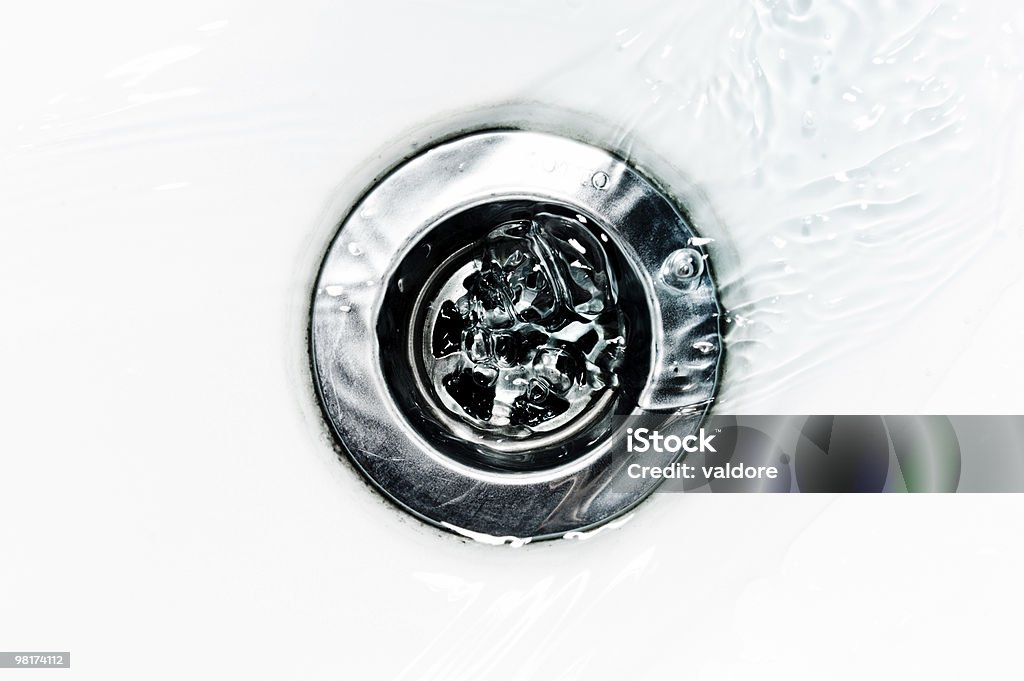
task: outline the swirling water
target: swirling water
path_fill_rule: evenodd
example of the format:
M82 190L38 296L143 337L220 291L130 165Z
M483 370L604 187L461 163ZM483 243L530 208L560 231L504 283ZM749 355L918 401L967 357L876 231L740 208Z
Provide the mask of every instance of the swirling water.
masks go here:
M582 412L605 388L618 385L617 369L626 346L625 327L617 306L617 281L599 240L575 217L540 212L531 218L508 221L494 227L452 275L444 293L432 304L430 349L423 354L437 394L455 416L482 428L520 437L529 436L536 429L558 424Z
M261 205L268 186L278 197L262 214L307 221L327 202L331 216L299 257L293 279L307 279L337 217L373 174L353 171L338 192L338 156L376 159L363 165L378 172L408 150L423 121L449 133L468 117L484 125L498 104L574 111L579 133L594 118L603 132L588 135L650 167L676 191L708 238L725 308L728 359L720 407L736 411L1021 411L1015 391L987 379L992 369L1024 380L1020 367L1005 358L1024 329L1004 291L1016 282L1021 250L1021 117L1024 19L1020 7L1008 2L751 0L681 3L654 0L625 7L571 0L564 3L496 8L472 15L411 3L389 29L397 48L382 54L370 33L347 29L345 41L330 43L331 30L353 25L339 8L310 25L307 14L276 10L239 21L183 7L182 14L209 19L137 26L150 52L116 41L84 50L73 32L57 36L81 56L73 65L36 58L37 70L61 87L47 90L47 80L15 79L32 96L10 102L6 165L23 179L19 196L39 204L49 177L75 184L84 201L102 194L89 180L98 164L128 178L117 186L122 204L170 217L192 205L206 211L205 187L221 188L224 214L214 234L207 229L208 276L217 276L213 253L253 238L227 211ZM530 34L538 47L496 52L490 39ZM268 27L275 23L306 39L266 49ZM425 39L419 24L462 40L430 40L430 59L410 61ZM42 47L13 37L9 49L42 54ZM373 68L352 68L356 55L375 53ZM483 64L464 61L466 52L491 55ZM184 230L200 229L183 214ZM242 180L226 186L224 172ZM260 269L241 275L258 281ZM372 123L357 112L375 111ZM336 73L346 85L331 86Z
M644 14L572 68L546 81L544 92L618 122L609 138L628 153L643 144L634 159L642 165L653 149L686 178L674 188L708 238L725 308L728 354L720 407L727 410L837 412L1013 410L1021 405L1009 388L992 385L983 351L999 334L1020 335L1019 315L993 315L1002 292L1018 278L1022 253L1021 140L1024 69L1021 12L994 3L910 2L815 2L811 0L761 0L753 2L666 4ZM945 385L945 399L929 399Z

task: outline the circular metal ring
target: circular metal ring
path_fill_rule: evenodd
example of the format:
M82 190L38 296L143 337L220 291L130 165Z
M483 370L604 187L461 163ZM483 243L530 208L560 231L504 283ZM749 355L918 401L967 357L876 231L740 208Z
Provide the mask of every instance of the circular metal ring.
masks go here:
M312 300L310 348L318 395L333 432L356 465L385 495L418 517L469 537L516 541L550 538L592 528L627 511L653 491L658 479L628 479L626 461L612 454L627 418L648 414L678 414L697 430L715 397L722 354L718 303L704 244L679 208L646 177L611 153L574 140L528 131L487 131L444 142L407 161L372 187L344 220L323 261Z

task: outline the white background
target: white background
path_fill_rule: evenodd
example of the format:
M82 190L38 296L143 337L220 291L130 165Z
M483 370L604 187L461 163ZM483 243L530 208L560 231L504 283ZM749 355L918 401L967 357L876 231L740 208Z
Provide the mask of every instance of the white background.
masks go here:
M204 677L419 679L788 678L1015 677L1024 587L1024 503L1019 496L877 497L656 496L621 526L585 540L506 549L468 543L426 527L389 507L332 451L309 384L303 336L312 277L338 218L371 177L398 159L421 128L444 129L446 118L508 102L581 108L653 145L661 121L623 113L636 85L627 71L604 70L606 48L620 51L657 34L661 3L302 2L22 3L4 8L0 22L0 512L0 650L71 650L71 671L1 672L95 679ZM969 212L958 203L942 229L981 235L970 214L1006 229L963 250L943 247L950 269L969 272L944 286L908 285L873 298L892 333L888 346L874 335L825 362L783 363L772 338L824 344L822 318L759 337L763 350L732 370L734 404L765 411L962 413L1022 411L1020 224L1012 180L1019 172L1016 130L1005 127L1016 111L1021 15L1014 3L987 2L961 20L954 59L981 70L960 75L969 144L934 158L915 186L925 203L962 189L979 204ZM779 4L803 27L846 3L686 3L674 20L715 44L734 36L742 16ZM770 245L753 241L751 221L765 206L720 202L721 232L744 257ZM864 35L899 33L934 9L932 3L891 2ZM908 72L926 81L934 64L925 48L907 58ZM688 171L710 159L665 147L661 154ZM911 300L918 314L897 325L883 302ZM696 78L714 70L682 47ZM796 141L803 105L793 103ZM799 50L799 31L780 47ZM830 104L817 104L820 129Z

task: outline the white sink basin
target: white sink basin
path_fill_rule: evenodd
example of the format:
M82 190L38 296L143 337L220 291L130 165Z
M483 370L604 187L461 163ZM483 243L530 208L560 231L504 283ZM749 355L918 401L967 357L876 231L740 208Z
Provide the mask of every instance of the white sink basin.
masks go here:
M730 330L721 409L753 413L1024 413L1021 151L1024 102L1024 10L1011 0L968 3L787 1L433 3L187 2L158 6L113 2L10 7L0 30L4 104L0 109L0 395L0 648L72 650L77 678L177 678L199 669L204 677L385 679L808 678L861 678L864 674L982 676L1015 660L1015 628L1001 626L1024 607L1024 500L1014 496L658 496L597 536L512 549L468 542L427 527L385 503L333 449L311 388L305 337L312 281L337 222L370 181L419 145L463 127L523 121L574 131L669 180L711 242Z

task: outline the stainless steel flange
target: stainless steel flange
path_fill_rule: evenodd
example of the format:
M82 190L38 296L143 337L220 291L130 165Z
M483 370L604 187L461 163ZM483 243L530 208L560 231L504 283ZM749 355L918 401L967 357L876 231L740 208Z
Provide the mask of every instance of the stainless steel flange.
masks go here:
M620 434L632 418L648 414L675 414L696 431L715 397L722 352L717 298L703 243L678 207L641 173L607 151L561 137L527 131L487 131L439 144L406 162L374 186L344 220L323 261L313 297L310 332L312 364L323 410L339 442L361 471L388 497L419 518L468 536L514 541L557 537L594 527L625 512L655 490L658 480L628 478Z

